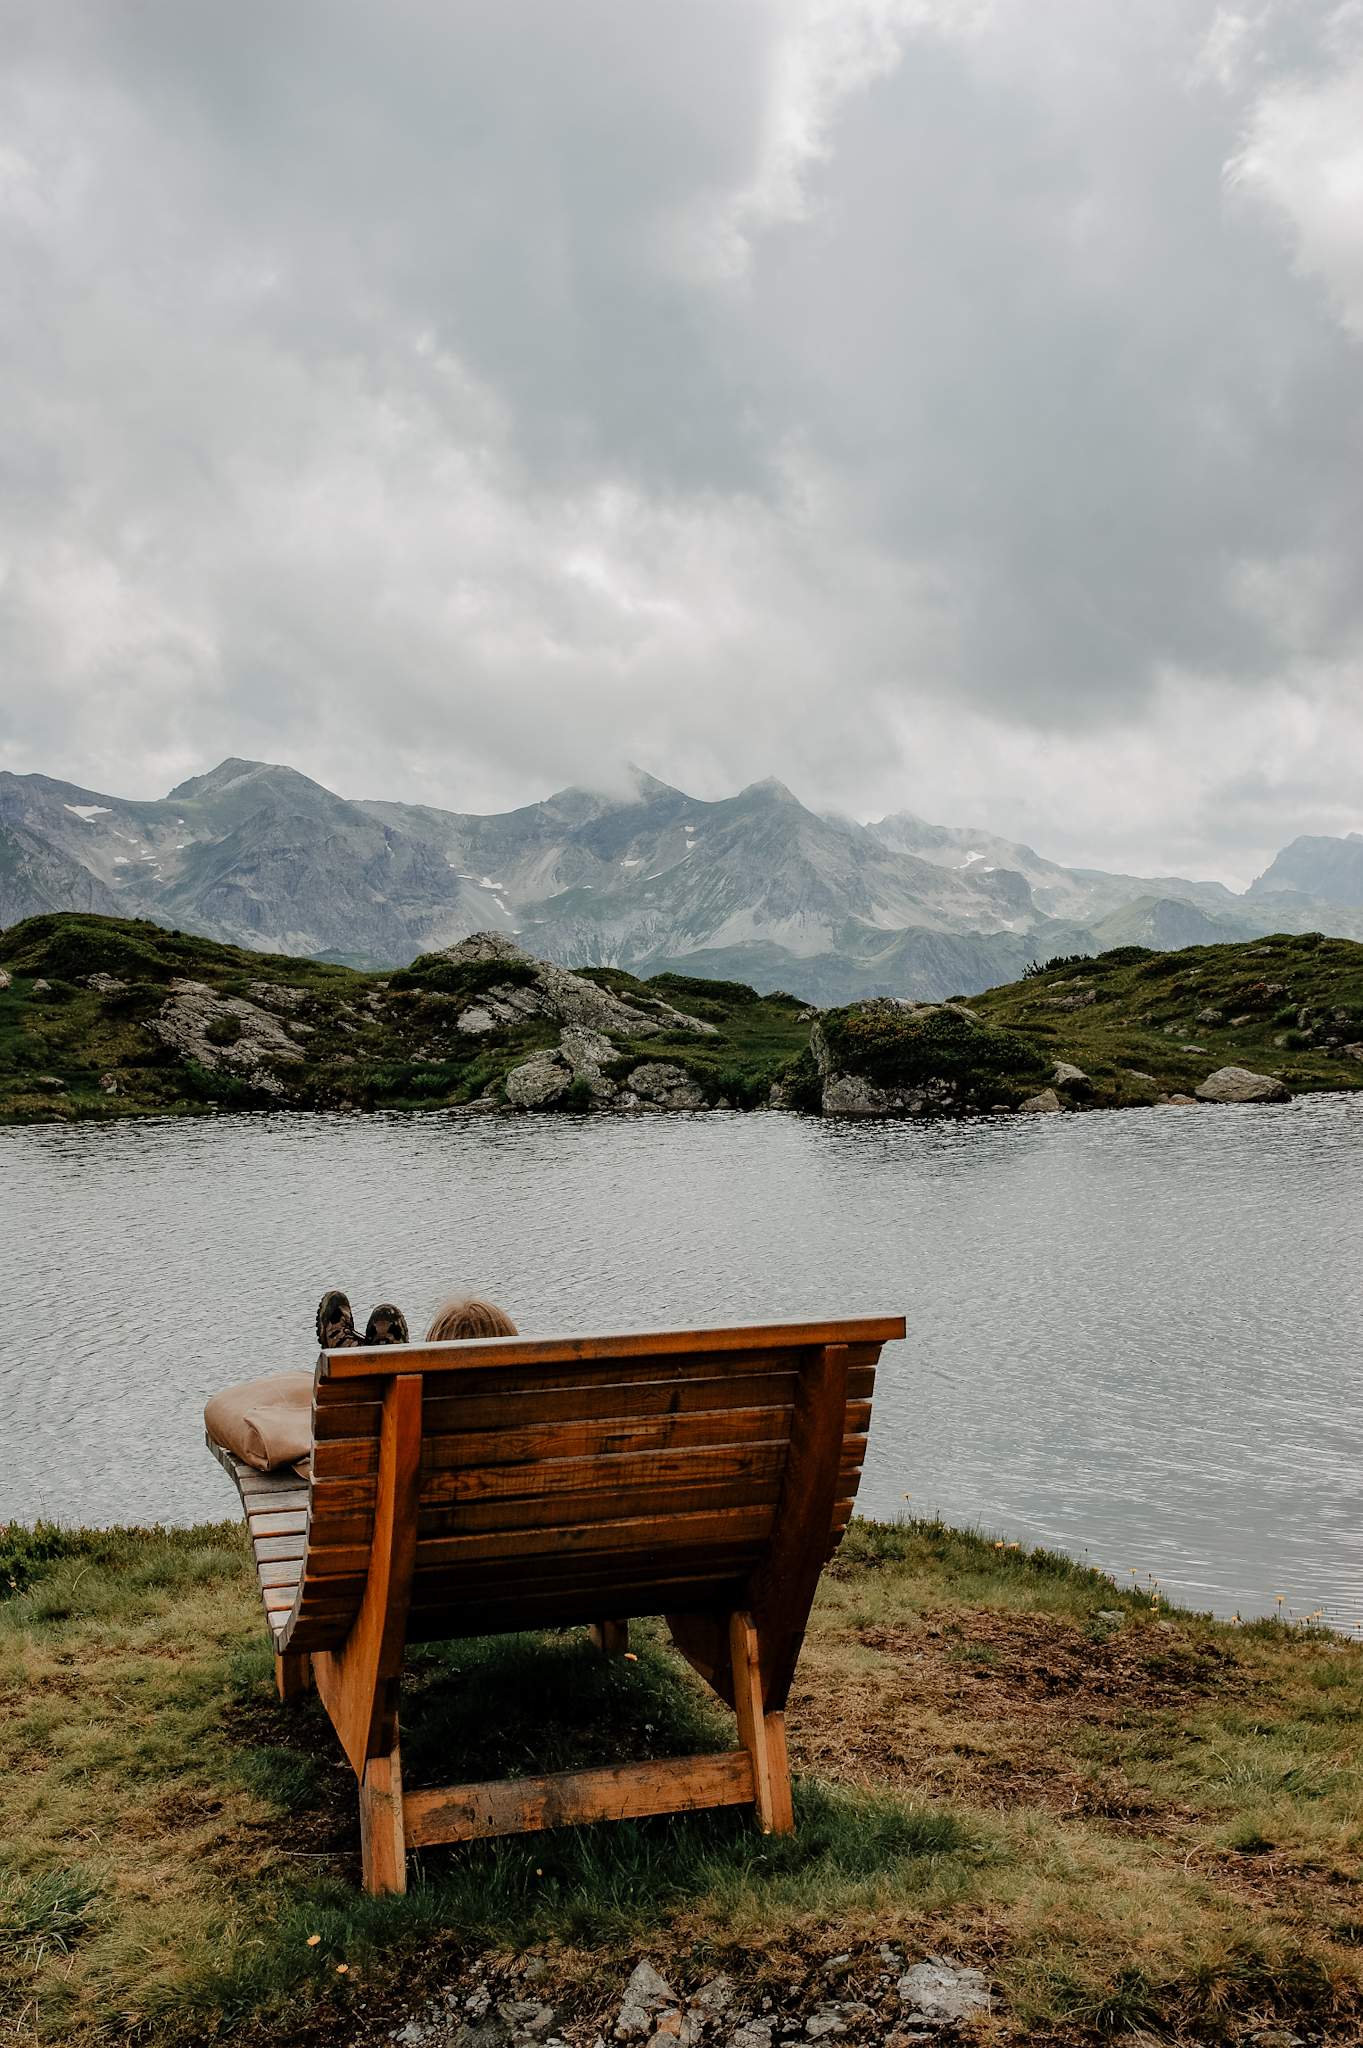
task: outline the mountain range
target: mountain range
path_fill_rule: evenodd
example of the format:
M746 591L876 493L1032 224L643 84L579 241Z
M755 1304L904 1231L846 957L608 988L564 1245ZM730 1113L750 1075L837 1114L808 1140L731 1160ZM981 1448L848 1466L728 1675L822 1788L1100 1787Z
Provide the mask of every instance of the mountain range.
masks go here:
M1304 929L1363 939L1363 836L1296 839L1241 896L1217 883L1067 868L984 830L935 826L904 811L869 824L811 811L770 778L717 803L698 800L638 770L612 795L570 788L521 810L486 816L400 803L345 800L287 766L231 759L154 801L129 801L40 775L0 774L0 927L45 910L76 909L148 920L226 942L365 967L397 966L487 927L518 935L535 955L559 962L742 980L829 1004L876 992L939 998L1016 979L1032 959L1140 943L1164 949Z

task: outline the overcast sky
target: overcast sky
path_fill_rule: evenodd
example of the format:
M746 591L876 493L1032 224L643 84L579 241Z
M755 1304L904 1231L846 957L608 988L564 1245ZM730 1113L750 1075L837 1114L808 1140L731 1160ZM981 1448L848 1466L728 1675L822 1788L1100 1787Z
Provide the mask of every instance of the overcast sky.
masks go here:
M991 826L1074 863L1247 881L1295 834L1363 828L1363 7L1296 0L1235 8L1191 0L219 0L0 0L0 558L0 764L147 797L233 753L289 762L345 794L505 809L573 781L606 784L626 758L707 798L775 773L812 806Z

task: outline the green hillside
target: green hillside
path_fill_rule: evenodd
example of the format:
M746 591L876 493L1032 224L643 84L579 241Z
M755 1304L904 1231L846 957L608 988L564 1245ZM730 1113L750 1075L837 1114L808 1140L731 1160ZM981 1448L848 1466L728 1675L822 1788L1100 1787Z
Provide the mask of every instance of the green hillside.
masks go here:
M1349 940L1282 934L1245 944L1201 945L1161 954L1136 946L1120 947L1092 959L1053 960L1039 972L968 1000L982 1022L1028 1037L1050 1065L1060 1060L1082 1069L1091 1085L1058 1091L1073 1106L1116 1106L1153 1102L1159 1095L1188 1094L1214 1069L1231 1064L1279 1078L1295 1091L1363 1087L1363 1061L1345 1051L1363 1040L1363 945Z
M253 952L137 921L61 912L27 919L0 934L0 965L12 984L0 992L0 1122L110 1118L139 1113L195 1114L219 1110L432 1108L497 1097L507 1072L541 1047L557 1045L561 1028L547 1017L469 1037L454 1028L459 1012L494 983L517 982L528 970L504 963L415 962L411 970L379 975L305 959ZM749 1108L768 1099L772 1076L809 1041L800 1001L778 993L763 999L746 986L663 975L650 984L613 969L584 969L582 975L647 1010L658 998L717 1026L717 1036L664 1032L615 1044L624 1069L644 1058L683 1067L712 1100ZM263 1057L254 1077L215 1070L161 1042L151 1029L176 980L201 984L217 998L239 998L276 1017L282 1056ZM208 1035L230 1049L235 1022L224 1016ZM123 983L114 989L89 986L92 975Z
M226 945L136 921L61 912L29 919L0 935L0 966L11 978L0 994L0 1122L245 1109L429 1108L499 1100L506 1074L536 1050L559 1043L559 1025L544 1017L470 1037L455 1028L458 1014L494 983L515 982L533 970L503 962L457 966L433 955L387 976ZM1017 981L967 998L978 1032L946 1012L904 1036L903 1074L889 1035L868 1030L869 1012L824 1012L828 1040L843 1050L864 1041L862 1069L881 1085L923 1082L935 1074L958 1087L943 1111L1011 1106L1048 1084L1057 1060L1081 1069L1087 1080L1058 1090L1068 1108L1137 1106L1193 1090L1213 1069L1230 1064L1277 1076L1295 1091L1363 1087L1363 1062L1347 1050L1363 1041L1363 944L1308 934L1156 953L1136 945L1051 963ZM663 973L646 982L615 968L585 968L579 974L644 1010L660 999L717 1027L715 1037L671 1030L616 1042L611 1072L621 1081L637 1060L665 1061L684 1070L712 1103L758 1108L780 1074L789 1105L816 1109L820 1091L809 1054L809 1015L797 999L779 992L761 998L746 984ZM217 999L238 999L273 1018L276 1044L248 1075L217 1069L160 1041L152 1028L176 980L200 984ZM207 1036L230 1051L236 1020L218 1015Z

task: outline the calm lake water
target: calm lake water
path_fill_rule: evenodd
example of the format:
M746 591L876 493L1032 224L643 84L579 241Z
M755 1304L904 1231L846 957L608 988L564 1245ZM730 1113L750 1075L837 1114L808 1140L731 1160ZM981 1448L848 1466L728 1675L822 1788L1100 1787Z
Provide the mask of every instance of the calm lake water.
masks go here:
M853 1126L767 1114L613 1120L465 1119L443 1115L236 1117L0 1130L0 1229L6 1300L0 1347L0 1520L185 1522L234 1514L236 1494L202 1445L201 1404L214 1389L267 1372L312 1365L314 1305L326 1286L346 1287L361 1321L374 1301L396 1299L416 1331L444 1292L474 1286L506 1305L525 1333L560 1333L841 1312L903 1311L910 1337L885 1349L861 1506L867 1514L928 1513L1065 1550L1217 1613L1323 1609L1337 1627L1363 1622L1363 1417L1360 1406L1362 1096L1304 1099L1288 1107L1103 1113L930 1126Z

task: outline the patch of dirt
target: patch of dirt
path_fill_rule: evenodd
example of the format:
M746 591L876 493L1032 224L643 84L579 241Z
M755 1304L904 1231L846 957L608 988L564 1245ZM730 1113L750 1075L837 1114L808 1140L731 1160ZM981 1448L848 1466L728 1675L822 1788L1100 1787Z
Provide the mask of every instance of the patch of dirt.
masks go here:
M945 1616L929 1613L917 1629L867 1628L858 1632L857 1640L896 1659L915 1692L927 1691L973 1719L1002 1720L1024 1708L1031 1724L1118 1723L1141 1715L1182 1709L1199 1697L1235 1695L1240 1668L1232 1655L1217 1645L1196 1643L1166 1623L1146 1628L1118 1627L1097 1641L1071 1622L1041 1614L1019 1615L979 1608Z
M792 1759L802 1769L849 1782L881 1781L988 1805L1081 1813L1122 1830L1176 1834L1193 1812L1132 1784L1115 1765L1097 1769L1073 1754L1072 1737L1083 1726L1114 1728L1187 1709L1199 1696L1232 1694L1244 1683L1234 1658L1218 1647L1195 1643L1175 1630L1117 1630L1101 1641L1057 1617L976 1610L927 1614L919 1627L866 1627L853 1639L887 1658L886 1671L830 1684L820 1678L816 1656L802 1666L787 1709Z

